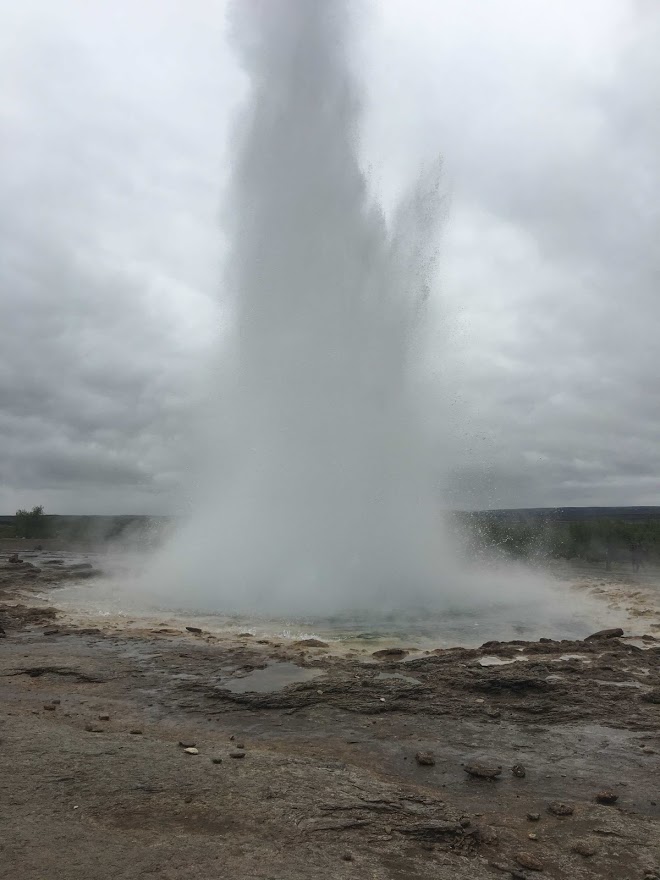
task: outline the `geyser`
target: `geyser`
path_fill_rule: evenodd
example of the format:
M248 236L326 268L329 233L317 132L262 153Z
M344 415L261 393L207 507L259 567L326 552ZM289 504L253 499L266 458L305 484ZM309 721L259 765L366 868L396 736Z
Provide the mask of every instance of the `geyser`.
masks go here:
M300 613L325 612L359 606L384 608L427 601L440 590L443 542L419 393L427 292L436 243L440 201L436 168L421 177L387 218L371 194L357 154L361 104L348 59L348 3L343 0L243 0L233 8L232 35L250 81L250 93L240 118L225 214L230 245L224 292L232 301L233 329L223 351L223 369L211 402L214 450L192 518L157 558L148 578L162 597L164 590L184 604L225 610Z

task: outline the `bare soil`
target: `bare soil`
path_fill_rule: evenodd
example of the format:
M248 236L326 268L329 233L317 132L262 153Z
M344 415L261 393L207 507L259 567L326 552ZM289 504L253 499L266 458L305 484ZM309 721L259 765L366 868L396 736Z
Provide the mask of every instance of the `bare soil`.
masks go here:
M321 644L185 631L165 626L117 631L100 623L92 629L71 625L34 595L75 577L90 577L89 570L48 563L45 556L34 568L0 559L0 832L0 877L34 880L45 878L262 878L268 880L323 878L470 880L495 877L642 880L660 876L660 642L653 636L632 640L611 635L582 641L490 642L480 648L339 657Z

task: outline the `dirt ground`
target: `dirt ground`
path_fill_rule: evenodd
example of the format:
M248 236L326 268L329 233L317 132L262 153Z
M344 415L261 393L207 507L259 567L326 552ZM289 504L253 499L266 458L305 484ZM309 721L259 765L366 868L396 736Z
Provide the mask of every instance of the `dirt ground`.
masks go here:
M338 656L324 644L207 633L156 625L119 631L100 622L92 629L69 623L51 606L35 597L72 578L94 577L91 569L40 559L15 564L0 557L0 823L0 876L20 880L158 877L173 880L204 878L440 880L522 877L627 880L660 879L660 641L652 635L630 640L612 633L582 641L488 643L480 648Z

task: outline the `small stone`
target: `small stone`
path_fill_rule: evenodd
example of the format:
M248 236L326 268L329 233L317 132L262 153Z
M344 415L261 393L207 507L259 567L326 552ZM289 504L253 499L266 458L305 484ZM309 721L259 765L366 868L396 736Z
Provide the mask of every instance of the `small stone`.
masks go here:
M197 744L193 741L187 740L181 740L178 744L180 747L185 749L190 748L194 748Z
M466 828L470 827L471 823L471 821L469 817L462 817L459 823L462 828Z
M98 733L103 732L103 728L99 727L99 726L91 724L92 723L87 723L85 726L85 731L89 732Z
M52 704L44 704L43 709L46 711L55 711L56 709L56 705Z
M98 720L106 722L110 720L110 718L109 714L103 713L105 714L101 714L98 716Z
M245 756L245 751L233 750L230 753L230 757L236 759L243 759Z
M221 757L213 757L211 760L213 764L219 765L220 764L224 761L223 760Z
M132 729L128 732L132 735L142 735L143 733L144 732L140 729Z
M572 848L573 852L586 858L594 856L597 851L597 846L586 840L582 840L575 843Z
M43 631L43 635L46 636L50 636L55 635L59 633L59 629L57 628L48 628Z
M193 747L188 747L184 748L184 753L191 755L197 755L199 754L199 750L197 748Z
M606 805L610 805L615 804L618 799L618 795L611 790L603 790L597 794L595 800L600 804Z
M241 632L243 633L239 633L239 637L245 638L252 637L253 637L253 634L249 632ZM260 643L264 643L263 640L262 642L258 642Z
M53 705L57 705L56 706L61 704L61 699L57 698L54 699L50 701Z
M610 629L605 629L592 634L586 637L584 641L598 640L602 640L621 637L625 634L622 628L612 628Z
M527 818L529 821L536 822L540 820L540 814L531 812L527 814Z
M487 845L495 845L498 841L498 834L492 826L484 825L485 826L480 826L476 829L477 837L480 843Z
M307 638L309 639L304 639L294 642L292 647L308 647L325 648L329 647L328 643L314 638Z
M348 862L353 861L353 855L349 852L347 852L342 855L342 860L343 860Z
M559 801L556 801L549 804L547 808L549 812L556 816L564 817L572 815L574 812L574 807Z
M189 632L195 634L200 634L202 633L202 629L198 627L185 626L185 630Z
M516 764L512 766L511 771L514 776L518 778L523 778L526 776L526 772L525 767L521 764Z
M487 716L494 719L497 719L501 717L501 712L500 710L491 708L492 709L487 709L486 712Z
M524 868L534 871L543 871L544 867L542 862L534 855L524 852L519 852L514 855L515 861Z
M501 766L483 765L483 764L474 762L474 763L463 764L463 768L466 773L473 777L493 780L500 776L502 771Z
M434 766L436 762L434 756L432 752L416 752L415 759L418 765L423 766Z
M243 750L245 749L245 746L243 742L237 742L236 745L236 749Z
M538 839L538 835L535 833L532 832L528 834L528 839L535 841Z

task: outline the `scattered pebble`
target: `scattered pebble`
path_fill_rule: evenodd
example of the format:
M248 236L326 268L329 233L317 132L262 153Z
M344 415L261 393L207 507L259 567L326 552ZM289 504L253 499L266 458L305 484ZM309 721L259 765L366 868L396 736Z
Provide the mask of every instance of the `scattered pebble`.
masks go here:
M56 709L56 705L52 704L44 704L43 709L46 711L55 711Z
M547 808L550 813L560 817L573 815L574 811L574 807L559 801L556 801L549 804Z
M196 746L196 742L192 741L184 740L180 740L178 744L180 747L185 749L189 748L193 748Z
M597 851L597 847L589 841L583 840L575 842L572 848L573 852L586 858L594 856Z
M245 751L234 750L230 752L230 757L236 759L241 759L245 757Z
M618 795L610 789L599 792L596 796L596 801L600 804L606 805L610 805L615 804L618 799Z
M199 754L199 750L197 748L193 747L188 747L184 748L184 753L191 755L197 755Z
M347 862L353 861L353 857L352 853L348 852L347 852L342 855L342 859L345 861L349 861Z
M498 834L492 826L485 825L479 827L477 830L477 836L480 842L486 845L495 845L498 841Z
M128 732L132 735L142 735L143 733L144 732L140 729L135 728L137 729L132 729Z
M202 629L198 627L185 626L185 630L189 632L195 634L200 634L202 633Z
M540 815L539 813L535 813L529 812L531 813L527 813L527 820L535 822L540 820Z
M85 731L89 732L98 733L103 732L103 728L102 728L97 725L92 724L88 722L85 726Z
M98 716L98 720L106 722L110 720L110 718L109 714L101 714Z
M434 766L436 762L434 756L432 752L416 752L415 759L418 765L423 766Z
M535 841L538 839L538 835L535 833L532 832L528 834L528 839Z
M519 852L514 855L515 861L524 868L534 871L543 871L544 865L535 855L524 852Z
M245 746L243 742L237 742L236 745L236 749L243 750L245 749Z
M223 759L220 757L214 757L210 760L212 760L212 763L218 765L222 763Z
M469 763L467 764L463 764L464 771L473 777L487 779L495 779L501 775L502 769L501 765L496 766L488 765L484 765L480 763Z
M514 776L518 778L523 778L526 776L526 772L525 767L521 764L516 764L512 766L511 771Z

